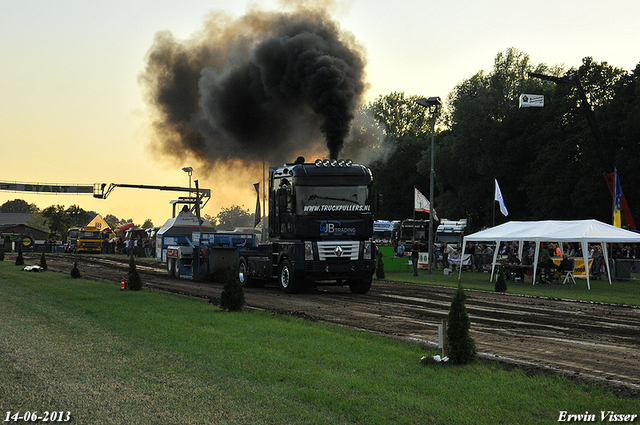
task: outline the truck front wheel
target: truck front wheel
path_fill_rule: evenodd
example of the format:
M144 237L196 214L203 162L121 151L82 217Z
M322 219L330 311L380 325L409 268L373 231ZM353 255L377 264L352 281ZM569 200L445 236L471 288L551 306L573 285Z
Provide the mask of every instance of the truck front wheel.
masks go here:
M286 293L294 293L298 291L298 283L294 277L294 271L291 264L290 260L285 260L280 264L279 275L279 282L281 290Z
M366 294L370 290L372 283L372 278L366 278L361 280L351 280L348 282L351 292L355 294Z
M238 266L238 275L240 283L244 287L264 287L264 282L259 281L256 279L250 277L248 273L248 269L247 262L245 258L240 258Z

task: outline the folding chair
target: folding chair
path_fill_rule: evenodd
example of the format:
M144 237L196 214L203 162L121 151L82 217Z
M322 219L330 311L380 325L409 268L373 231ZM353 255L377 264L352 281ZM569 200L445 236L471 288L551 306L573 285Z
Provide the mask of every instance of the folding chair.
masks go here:
M571 259L573 260L570 260L572 265L571 269L562 271L560 278L564 277L562 284L566 284L570 278L573 283L572 284L572 285L577 283L576 282L574 278L575 268L575 260Z

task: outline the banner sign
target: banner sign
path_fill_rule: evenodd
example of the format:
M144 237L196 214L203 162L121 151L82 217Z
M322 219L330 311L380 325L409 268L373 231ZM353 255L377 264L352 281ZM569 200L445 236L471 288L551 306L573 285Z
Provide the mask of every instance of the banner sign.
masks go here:
M89 194L93 193L93 186L54 185L46 184L30 184L12 183L0 182L0 190L16 191L20 191L37 193L60 194Z
M519 108L530 107L544 107L544 95L526 94L521 94L519 98Z
M578 278L582 278L586 279L587 276L585 268L584 261L583 257L570 257L575 262L575 266L574 277ZM553 257L552 259L555 265L559 266L562 260L562 258L557 257ZM588 264L590 270L592 266L593 259L588 259Z

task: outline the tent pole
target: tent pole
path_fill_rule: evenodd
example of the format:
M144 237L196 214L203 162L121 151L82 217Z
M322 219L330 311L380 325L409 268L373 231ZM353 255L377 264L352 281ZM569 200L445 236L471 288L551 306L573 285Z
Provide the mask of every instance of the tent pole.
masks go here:
M537 267L539 256L539 243L540 241L536 239L535 242L536 246L535 249L535 253L533 267L533 277L532 282L534 286L536 282L536 280Z
M501 240L497 240L496 243L496 247L494 253L492 266L491 277L490 282L494 281L493 280L495 268L497 260L498 253L500 245Z
M587 279L588 290L589 288L590 290L590 269L588 259L588 246L587 241L583 239L582 242L583 259L585 267L585 272Z
M606 248L606 243L602 242L601 244L601 248L603 253L607 272L609 282L610 286L612 284L610 268L608 258L608 254Z
M466 237L467 236L463 237L463 243L461 257L459 268L459 281L461 280L462 264L464 256L466 245ZM471 266L473 272L473 260Z

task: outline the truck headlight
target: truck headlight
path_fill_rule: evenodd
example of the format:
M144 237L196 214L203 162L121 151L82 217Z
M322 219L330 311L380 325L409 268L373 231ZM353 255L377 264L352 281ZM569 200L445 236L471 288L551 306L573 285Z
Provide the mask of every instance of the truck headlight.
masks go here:
M305 261L310 261L314 259L313 252L313 246L312 242L308 241L306 241L305 244Z
M366 260L368 260L372 259L372 242L370 241L365 241L364 244L363 258Z

